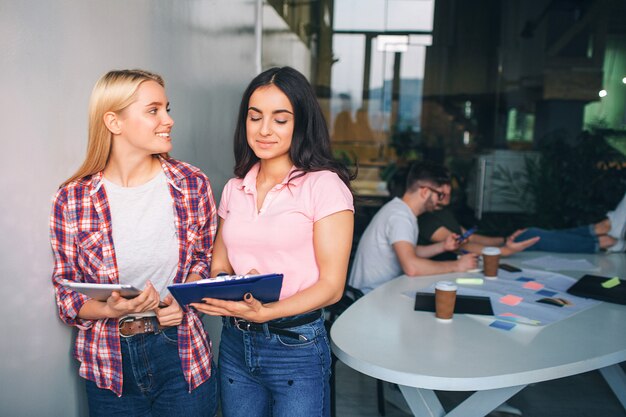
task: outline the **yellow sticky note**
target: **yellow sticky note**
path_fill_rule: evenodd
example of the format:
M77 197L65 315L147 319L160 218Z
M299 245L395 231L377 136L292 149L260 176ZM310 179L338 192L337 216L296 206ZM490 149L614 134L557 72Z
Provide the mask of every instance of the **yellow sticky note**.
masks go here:
M601 284L603 288L609 289L614 287L618 285L620 285L621 282L618 277L614 277L606 281Z
M460 285L482 285L483 283L483 279L481 278L456 278L456 283Z

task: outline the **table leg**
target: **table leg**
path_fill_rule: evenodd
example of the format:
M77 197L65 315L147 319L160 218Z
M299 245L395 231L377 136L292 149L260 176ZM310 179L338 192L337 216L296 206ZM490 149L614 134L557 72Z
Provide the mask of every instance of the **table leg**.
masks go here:
M399 385L400 388L411 410L415 416L442 417L481 417L485 416L525 387L526 385L515 386L491 390L477 391L456 407L447 414L433 390L405 386Z
M603 368L599 369L600 372L617 398L626 410L626 375L621 367L620 363Z
M411 410L415 416L440 417L445 416L445 411L435 393L431 390L400 385L398 385L407 402Z

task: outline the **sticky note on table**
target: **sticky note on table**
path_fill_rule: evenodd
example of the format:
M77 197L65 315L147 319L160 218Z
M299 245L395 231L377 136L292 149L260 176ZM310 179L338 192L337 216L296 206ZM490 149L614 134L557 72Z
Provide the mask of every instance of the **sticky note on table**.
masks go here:
M524 298L513 295L509 294L509 295L504 296L499 299L500 302L507 305L514 306L520 303L523 299Z
M516 279L516 281L525 282L535 281L534 280L534 279L526 277L520 277Z
M535 281L528 281L530 282L526 282L523 286L524 288L534 290L540 290L545 286Z
M456 278L456 283L460 285L482 285L483 283L483 279L481 278Z
M557 292L544 289L541 290L536 292L537 295L540 295L546 297L552 297L556 295L557 293Z
M490 324L490 327L498 328L499 329L508 331L515 327L517 325L514 323L498 320L496 320Z
M601 284L603 288L609 289L614 287L618 285L620 285L621 282L618 277L614 277L610 279L606 281L605 281Z

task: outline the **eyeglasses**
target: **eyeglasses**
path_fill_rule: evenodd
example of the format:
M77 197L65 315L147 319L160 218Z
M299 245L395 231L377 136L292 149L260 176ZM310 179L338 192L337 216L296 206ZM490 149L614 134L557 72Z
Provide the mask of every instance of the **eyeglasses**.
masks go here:
M446 196L446 193L442 191L440 191L429 186L422 185L421 188L426 188L428 189L437 195L438 201L442 201Z

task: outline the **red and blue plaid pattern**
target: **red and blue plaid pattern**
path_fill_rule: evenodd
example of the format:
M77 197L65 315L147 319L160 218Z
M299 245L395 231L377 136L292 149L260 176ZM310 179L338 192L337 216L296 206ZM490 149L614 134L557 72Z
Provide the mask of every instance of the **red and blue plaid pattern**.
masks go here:
M102 186L102 172L72 182L60 188L54 198L50 223L51 243L55 260L52 279L55 290L59 315L64 322L79 328L73 354L81 363L80 376L95 382L99 387L111 390L121 397L123 380L120 343L116 319L84 320L77 317L80 310L89 297L67 289L59 284L63 280L100 283L119 283L119 278L112 235L111 215L105 190ZM174 282L181 283L192 272L208 279L214 238L217 226L217 215L209 180L198 168L176 160L161 158L161 164L167 178L169 189L174 201L175 224L179 243L179 263ZM190 391L210 378L212 349L200 319L194 311L187 310L178 331L178 346L184 374L188 382Z

